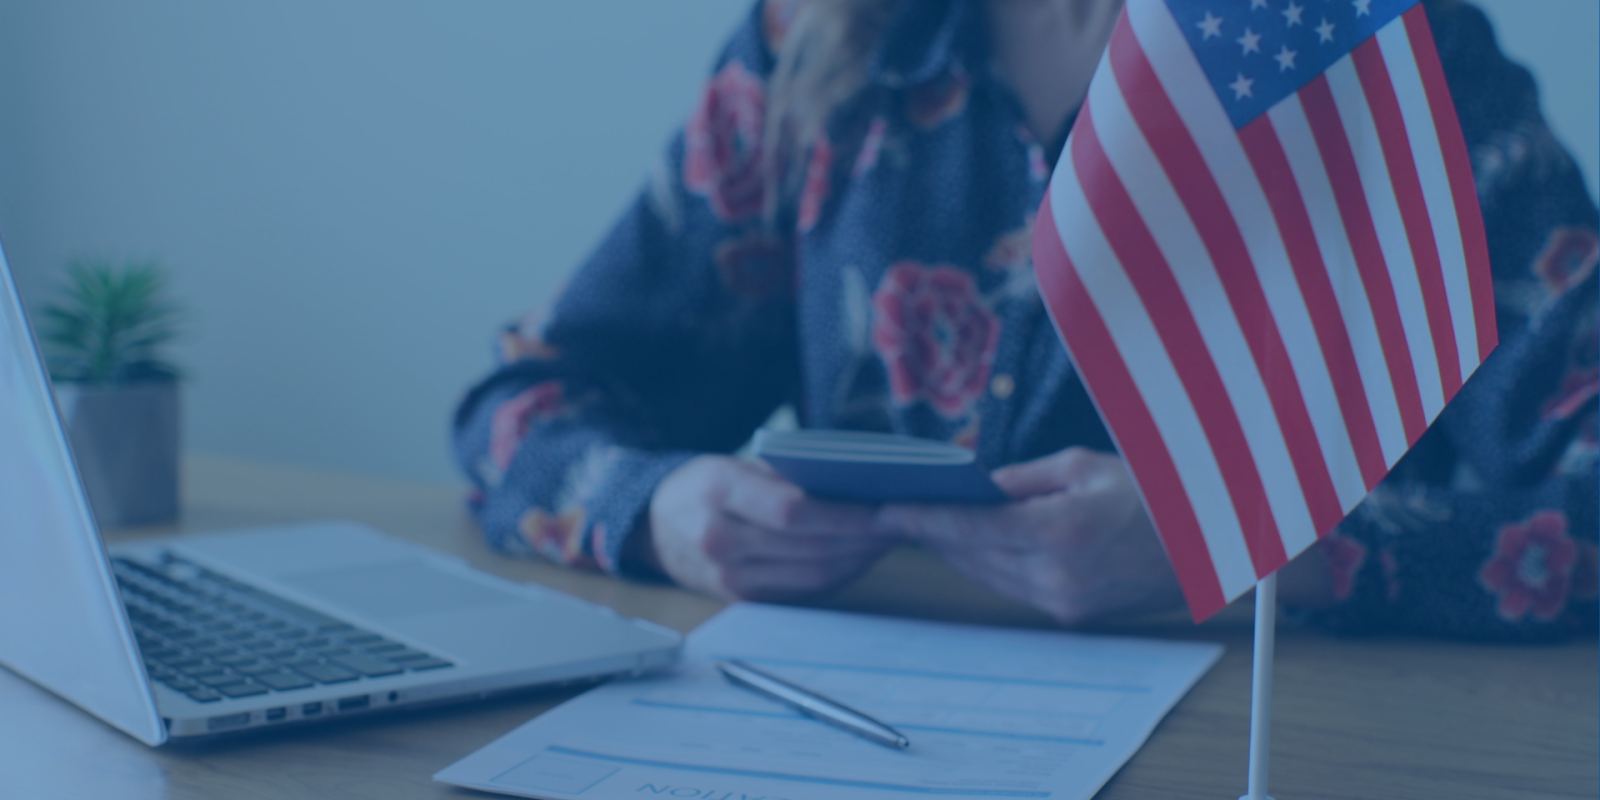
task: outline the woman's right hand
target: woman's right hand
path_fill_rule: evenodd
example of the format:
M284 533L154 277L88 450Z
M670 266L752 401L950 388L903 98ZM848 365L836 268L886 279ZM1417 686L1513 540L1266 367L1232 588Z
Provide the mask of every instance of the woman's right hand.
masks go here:
M900 540L897 534L875 523L876 507L814 500L764 464L708 454L689 460L668 475L656 488L649 507L649 534L654 564L679 584L723 599L795 599L820 594L841 585L865 571L881 555Z

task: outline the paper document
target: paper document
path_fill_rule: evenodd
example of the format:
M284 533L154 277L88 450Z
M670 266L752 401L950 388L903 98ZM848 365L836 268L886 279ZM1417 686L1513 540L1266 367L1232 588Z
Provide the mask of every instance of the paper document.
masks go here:
M564 703L436 774L435 779L469 788L539 798L698 798L702 800L872 800L923 795L1087 800L1134 754L1161 719L1222 654L1219 645L966 626L755 604L736 604L689 635L683 663L674 673L605 685ZM737 658L864 712L902 731L913 744L895 751L802 715L786 706L732 685L714 669L713 660Z

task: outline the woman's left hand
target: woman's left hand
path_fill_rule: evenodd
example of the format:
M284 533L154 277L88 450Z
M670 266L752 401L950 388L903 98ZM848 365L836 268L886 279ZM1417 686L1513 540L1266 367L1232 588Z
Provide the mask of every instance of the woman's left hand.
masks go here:
M882 508L879 521L924 544L977 583L1001 595L1040 608L1068 626L1119 613L1147 612L1179 607L1184 602L1176 577L1124 462L1117 456L1079 448L1071 448L1043 458L1003 468L993 474L994 481L1016 501L991 507L944 505L893 505Z

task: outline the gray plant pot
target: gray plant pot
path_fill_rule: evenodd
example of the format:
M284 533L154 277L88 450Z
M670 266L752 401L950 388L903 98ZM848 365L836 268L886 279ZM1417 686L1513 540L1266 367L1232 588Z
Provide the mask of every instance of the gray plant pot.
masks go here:
M179 384L174 381L105 386L59 383L55 388L58 405L90 503L101 527L120 527L169 523L177 519L179 508Z

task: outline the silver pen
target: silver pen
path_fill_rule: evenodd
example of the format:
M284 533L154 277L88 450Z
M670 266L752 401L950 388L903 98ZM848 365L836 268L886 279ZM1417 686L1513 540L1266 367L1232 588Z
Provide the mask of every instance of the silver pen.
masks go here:
M897 730L863 713L816 693L786 681L739 660L716 661L716 667L732 683L788 705L807 715L879 744L899 749L909 748L910 741Z

